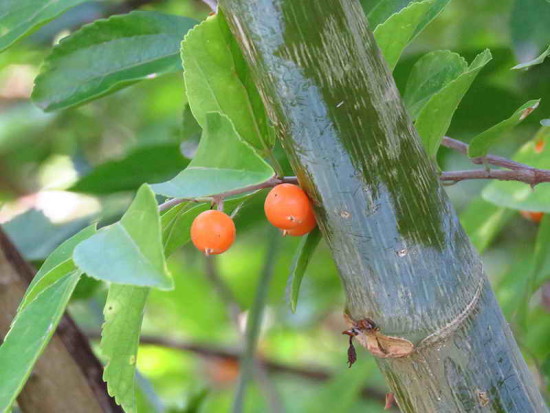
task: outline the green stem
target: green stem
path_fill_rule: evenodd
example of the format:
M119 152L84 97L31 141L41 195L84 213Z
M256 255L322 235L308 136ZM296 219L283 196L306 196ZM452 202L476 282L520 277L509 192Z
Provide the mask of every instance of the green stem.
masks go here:
M240 372L237 390L233 406L233 413L239 413L243 411L246 392L248 384L254 372L255 366L255 354L262 323L264 311L268 295L269 287L274 272L275 260L279 249L280 241L280 237L276 229L270 227L268 237L269 241L264 265L258 285L253 305L249 311L245 334L245 346L240 363Z

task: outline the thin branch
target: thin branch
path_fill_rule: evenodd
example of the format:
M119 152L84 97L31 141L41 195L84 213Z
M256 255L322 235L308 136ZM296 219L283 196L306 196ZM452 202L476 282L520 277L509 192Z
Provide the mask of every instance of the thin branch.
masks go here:
M177 350L191 352L207 358L215 358L226 359L238 362L241 356L239 349L207 345L200 343L187 342L164 337L143 335L140 339L140 344L162 347ZM332 379L332 374L324 369L308 367L299 367L264 358L259 358L258 361L265 369L271 373L289 374L313 381L326 381ZM361 394L366 398L376 400L382 403L385 397L385 393L369 386L362 389ZM97 340L101 339L101 333L98 331L86 333L88 337L93 340Z
M448 171L442 172L440 176L441 181L449 183L454 183L466 180L490 179L508 181L516 181L526 183L533 187L540 183L550 182L550 170L546 169L540 169L499 156L488 154L487 156L470 159L473 164L484 165L488 167L482 170ZM202 198L175 198L169 200L158 206L161 212L184 202L211 202L218 203L229 197L272 187L282 183L292 183L297 184L299 180L294 176L280 178L274 177L262 183L241 188ZM442 141L442 146L452 149L467 156L469 147L466 143L445 136ZM492 165L508 169L506 170L490 170L487 165Z
M164 211L185 202L212 202L222 200L232 196L234 196L267 188L270 188L282 183L298 183L297 178L292 176L280 178L274 177L262 183L248 186L220 193L209 197L193 198L174 198L159 205L159 211Z
M502 167L513 170L532 170L536 169L525 164L520 163L498 156L490 154L484 157L471 158L472 163L477 164L488 164ZM468 149L469 145L461 141L453 139L449 137L444 137L442 141L442 146L452 149L465 155L469 154L468 153Z
M533 186L543 182L550 182L550 170L527 169L525 170L488 170L481 169L477 170L467 170L461 171L441 172L440 179L445 182L458 182L466 180L492 179L506 181L514 181L523 182Z

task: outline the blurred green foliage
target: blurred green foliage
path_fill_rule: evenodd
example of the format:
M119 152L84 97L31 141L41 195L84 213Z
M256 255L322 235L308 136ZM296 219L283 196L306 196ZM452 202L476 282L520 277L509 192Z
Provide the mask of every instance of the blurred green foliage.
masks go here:
M178 144L185 156L192 157L197 145L197 125L190 120L181 73L173 73L137 84L86 105L46 115L28 101L33 82L42 61L62 32L123 9L123 2L83 3L0 55L0 200L6 203L2 217L7 221L19 207L43 207L32 194L54 189L73 189L94 195L96 209L84 219L68 212L61 224L36 211L21 215L4 226L31 261L38 264L62 241L94 219L104 225L118 219L127 208L140 183L162 181L179 163L171 156ZM459 53L469 62L485 48L490 48L493 58L480 73L456 110L447 135L466 141L503 120L529 99L542 98L538 109L491 150L508 157L535 135L541 119L550 117L550 59L525 71L510 69L517 64L537 57L550 42L550 28L539 21L549 14L546 0L465 0L452 2L403 53L393 75L403 95L412 66L427 52L446 48ZM331 255L323 242L314 254L302 282L296 313L292 313L286 301L287 278L299 240L287 237L281 243L259 343L259 356L301 371L271 371L269 376L287 412L382 411L386 387L371 355L359 349L359 362L349 371L346 364L346 339L338 333L345 328L341 314L345 300ZM147 307L142 334L162 345L153 345L145 339L138 353L138 412L228 411L232 402L239 365L232 358L201 355L200 349L238 351L240 337L217 290L206 275L205 258L188 245L175 251L167 261L177 287L172 291L152 290ZM505 212L478 199L484 182L467 182L448 187L448 194L461 212L475 199L474 224L465 225L483 251L484 265L508 320L516 327L516 312L533 266L537 226L509 210ZM226 282L245 316L253 301L265 254L267 228L262 209L263 193L248 201L235 217L239 238L233 249L215 260L220 277ZM539 292L529 296L525 327L517 337L542 386L548 386L550 365L550 305ZM96 333L103 322L102 310L107 289L83 278L69 310L85 330ZM165 0L142 6L147 9L203 20L210 10L197 0ZM246 412L267 411L265 388L257 379L246 397ZM443 170L468 169L471 165L467 158L442 149L437 158ZM151 170L149 166L159 164L158 151L169 151L167 163ZM480 230L497 213L498 225L488 229L490 237ZM374 9L379 0L363 0L366 11ZM285 169L289 165L278 147L276 154ZM393 12L406 5L408 1L393 1ZM176 343L195 351L168 348L164 345ZM61 203L53 207L62 210L68 205ZM486 212L486 222L477 221Z

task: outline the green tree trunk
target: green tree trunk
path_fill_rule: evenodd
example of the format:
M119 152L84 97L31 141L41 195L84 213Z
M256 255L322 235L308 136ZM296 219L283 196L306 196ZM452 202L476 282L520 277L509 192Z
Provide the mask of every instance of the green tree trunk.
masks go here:
M408 412L545 412L546 407L501 312L482 268L480 259L460 225L456 214L439 182L434 162L428 158L405 110L391 74L381 56L359 3L353 0L221 0L220 5L252 69L266 107L301 183L314 201L320 227L336 261L347 297L347 312L356 322L366 318L374 320L383 334L409 340L415 348L407 357L378 357L378 363L402 410ZM392 342L382 337L378 342L382 351L392 353ZM373 335L362 335L363 342Z

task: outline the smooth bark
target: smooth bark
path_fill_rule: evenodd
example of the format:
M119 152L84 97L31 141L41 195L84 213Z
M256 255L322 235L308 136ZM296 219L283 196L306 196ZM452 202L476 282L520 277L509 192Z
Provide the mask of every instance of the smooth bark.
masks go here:
M301 184L313 199L320 227L336 261L347 297L347 311L353 320L373 319L383 334L408 340L416 346L410 355L400 358L379 358L378 363L396 397L402 412L545 412L546 407L499 308L482 268L480 258L465 234L439 181L435 164L426 154L404 107L391 75L376 45L359 3L354 0L222 0L220 4L252 70L271 119Z

